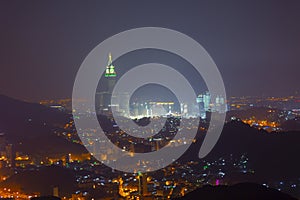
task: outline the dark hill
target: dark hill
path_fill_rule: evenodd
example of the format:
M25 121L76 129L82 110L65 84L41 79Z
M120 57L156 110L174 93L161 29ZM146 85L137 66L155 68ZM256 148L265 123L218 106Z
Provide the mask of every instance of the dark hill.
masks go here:
M279 113L283 112L282 111L277 109L272 109L265 107L255 107L244 110L231 110L227 112L226 117L227 121L230 121L231 117L234 117L244 119L248 119L253 118L254 115L256 120L263 120L276 121L278 118ZM268 112L271 110L273 112Z
M8 141L8 142L13 144L15 151L21 151L33 155L37 155L42 157L46 155L48 156L60 154L64 155L68 153L75 153L86 152L83 146L67 141L66 139L55 134L55 131L62 131L61 128L69 121L71 116L61 111L38 104L24 102L0 95L0 132L5 132L5 137Z
M39 197L34 197L29 200L61 200L61 198L53 196L41 196Z
M293 131L287 132L275 132L270 133L250 127L250 126L239 121L231 121L225 125L221 135L217 143L213 149L204 159L208 161L213 161L217 160L221 157L227 157L232 154L235 156L239 156L245 153L249 159L249 167L255 170L255 174L251 175L251 179L247 179L243 176L231 183L236 183L242 181L260 182L268 180L284 180L293 179L300 176L300 160L298 159L300 150L300 132ZM191 145L185 154L181 158L182 161L197 160L198 153L204 137L205 133L199 132L197 136L198 139L196 143Z
M280 179L298 177L300 176L300 162L298 158L298 152L300 152L300 146L298 145L300 141L300 132L275 132L269 133L262 130L258 130L238 121L233 121L225 125L221 136L213 151L207 156L214 159L225 155L229 155L233 153L239 155L246 152L248 156L253 169L255 170L258 177L263 177L263 179Z
M296 199L288 195L277 190L265 187L257 184L251 183L243 183L230 186L205 186L194 191L189 193L183 197L176 199L179 200L194 200L198 199L213 200L296 200Z
M41 105L40 104L24 102L1 95L0 96L0 108L1 112L0 119L0 124L1 130L7 133L11 133L6 136L11 140L18 140L23 138L34 137L41 135L53 135L49 130L55 126L63 125L63 124L68 122L69 116L65 113L58 110ZM45 130L42 133L33 131L31 130L33 129L41 129ZM26 131L32 131L31 133L30 134Z
M19 174L14 175L5 181L0 183L0 188L9 188L15 190L24 192L29 194L38 191L43 195L53 195L53 187L58 187L61 196L65 196L72 193L76 191L76 183L75 172L69 169L64 168L56 166L51 166L49 167L43 167L38 170L30 171L25 171Z

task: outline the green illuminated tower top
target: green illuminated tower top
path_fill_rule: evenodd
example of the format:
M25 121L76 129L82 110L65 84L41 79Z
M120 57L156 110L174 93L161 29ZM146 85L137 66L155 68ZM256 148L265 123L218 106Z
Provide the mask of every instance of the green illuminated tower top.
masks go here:
M112 61L112 57L111 53L109 53L109 57L108 62L105 73L105 77L116 77L115 67L113 66Z

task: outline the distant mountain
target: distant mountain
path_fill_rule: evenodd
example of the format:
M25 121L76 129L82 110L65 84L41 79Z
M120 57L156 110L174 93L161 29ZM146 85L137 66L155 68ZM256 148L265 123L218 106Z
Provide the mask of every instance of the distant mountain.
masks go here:
M183 197L176 199L179 200L195 200L199 199L212 200L298 200L290 196L277 190L265 187L257 184L251 183L242 183L231 186L205 186L194 191L189 193Z
M34 103L29 103L17 100L1 95L0 96L0 132L4 132L7 140L14 145L14 149L17 151L21 151L25 153L42 156L46 155L50 156L59 154L64 155L70 152L86 152L83 146L72 143L63 138L56 135L54 131L63 127L70 119L70 115L67 114L58 110Z

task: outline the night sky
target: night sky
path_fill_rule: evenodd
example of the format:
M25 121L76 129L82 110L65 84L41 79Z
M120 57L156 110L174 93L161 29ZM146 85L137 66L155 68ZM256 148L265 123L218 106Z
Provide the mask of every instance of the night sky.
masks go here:
M86 55L97 45L107 38L122 31L133 28L151 26L170 28L186 34L196 40L205 48L215 61L223 77L228 96L241 96L256 95L275 96L292 95L300 88L300 0L262 1L166 1L124 1L19 1L1 0L0 4L0 93L19 99L30 101L38 101L42 99L70 98L76 73Z

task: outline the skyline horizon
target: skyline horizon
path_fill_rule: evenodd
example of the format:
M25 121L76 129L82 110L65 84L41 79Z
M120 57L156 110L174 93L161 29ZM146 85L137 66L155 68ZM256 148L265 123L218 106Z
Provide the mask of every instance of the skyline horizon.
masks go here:
M294 94L282 95L264 95L266 94L259 95L255 95L241 96L227 95L227 100L231 98L279 98L296 97L294 98L300 97L300 93L297 92L299 91L295 91ZM57 100L55 101L62 100L70 100L71 102L72 97L66 97L48 98L42 98L34 100L24 99L17 98L15 97L0 93L0 95L13 99L29 103L40 103L41 101L52 100Z
M300 134L300 0L255 0L199 1L159 0L59 1L28 1L9 0L0 2L0 109L2 113L0 117L0 198L23 200L55 199L59 200L150 199L198 199L201 195L226 199L246 193L249 199L269 198L295 200L300 198L300 162L298 158ZM244 191L236 193L237 188Z

